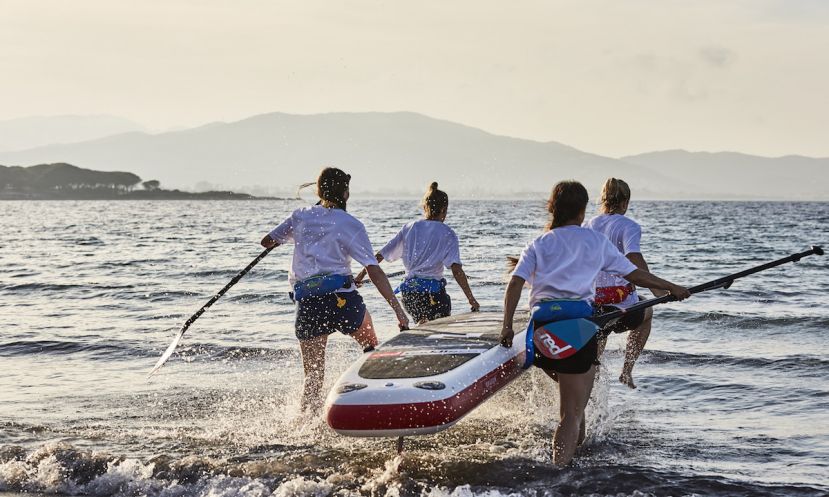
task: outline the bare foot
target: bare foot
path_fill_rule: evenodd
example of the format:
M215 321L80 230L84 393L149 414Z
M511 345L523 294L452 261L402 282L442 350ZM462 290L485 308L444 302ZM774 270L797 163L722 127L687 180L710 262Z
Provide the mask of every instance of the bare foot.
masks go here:
M623 371L619 378L620 382L625 385L632 389L636 389L637 388L633 380L632 376L632 372L628 371Z

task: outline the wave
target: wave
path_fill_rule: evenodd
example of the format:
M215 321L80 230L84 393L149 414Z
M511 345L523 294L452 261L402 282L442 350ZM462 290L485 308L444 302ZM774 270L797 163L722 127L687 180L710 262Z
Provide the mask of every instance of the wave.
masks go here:
M825 359L815 356L792 356L775 359L760 357L743 357L712 354L696 354L680 352L673 352L647 349L642 352L642 356L647 358L648 362L652 364L662 364L667 363L676 364L692 368L709 365L737 367L753 371L772 371L788 373L795 373L801 376L813 377L824 377L829 374L829 359Z
M187 276L216 279L221 278L228 280L237 275L243 266L241 265L237 269L220 269L196 271L190 273L186 273ZM252 280L272 279L275 281L281 281L286 280L288 276L288 272L283 270L270 270L260 271L253 270L245 276L245 279Z
M134 285L129 284L121 285L78 284L39 283L25 283L13 285L0 285L0 290L15 293L28 294L26 293L45 292L43 293L58 292L63 293L80 291L85 292L107 290L120 290L133 289Z
M288 295L287 285L285 291L275 291L271 289L262 293L245 293L226 296L226 300L233 302L250 303L256 303L263 302L267 303L271 302L275 303L292 304L292 303Z
M221 495L231 497L267 497L353 495L451 497L541 495L546 497L573 496L632 496L669 495L682 496L699 495L816 497L825 495L829 487L797 484L753 483L705 475L690 475L627 465L577 466L561 469L526 458L506 458L494 461L467 460L442 465L440 461L415 455L365 461L369 467L356 467L348 462L348 451L336 451L329 455L330 459L292 461L278 455L237 461L232 458L200 455L178 456L159 455L147 460L112 455L103 452L82 450L65 443L50 443L30 451L18 446L0 447L0 491L70 495L88 495L98 497L141 495L146 497ZM459 483L449 475L459 473L472 483Z
M296 348L278 349L259 347L229 346L206 344L198 344L200 345L183 346L178 349L177 353L182 356L190 356L195 355L206 356L214 360L222 360L239 361L253 359L291 358L298 357L299 352Z
M132 267L148 264L168 264L170 260L164 259L153 259L140 259L124 261L107 261L96 264L96 268L102 269Z
M19 340L15 341L0 342L0 357L11 357L46 354L55 355L82 354L89 359L101 359L110 360L115 358L156 356L161 353L161 349L156 350L142 343L124 341L116 342L112 341L104 342L81 342L65 340ZM181 346L177 349L176 354L183 357L202 356L212 360L235 361L282 358L294 358L299 354L295 348L279 349L260 347L230 346L211 344L192 344L185 346Z
M59 340L36 340L32 341L18 340L19 341L0 342L0 357L4 356L9 357L42 354L62 355L67 354L84 354L106 358L130 356L146 356L154 353L138 344L126 342L82 342Z
M695 324L706 323L720 323L732 329L771 329L778 331L784 327L803 326L820 329L829 327L829 318L825 314L817 315L784 316L752 315L741 315L724 312L707 312L703 313L683 311L676 309L670 309L659 313L659 319L666 319L677 318L687 323Z
M91 237L76 239L69 239L65 241L76 243L76 245L85 246L102 246L107 244L104 241L96 237L92 236Z

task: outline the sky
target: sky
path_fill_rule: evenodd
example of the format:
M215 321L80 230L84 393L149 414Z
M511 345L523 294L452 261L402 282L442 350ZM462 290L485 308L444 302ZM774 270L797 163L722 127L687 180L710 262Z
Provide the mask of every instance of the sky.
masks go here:
M473 126L498 134L567 144L587 151L614 157L662 149L727 150L770 156L793 154L829 157L829 2L821 0L658 0L498 1L481 0L431 1L257 1L171 0L138 2L117 0L0 0L0 120L39 115L104 114L125 117L158 131L220 121L231 121L266 112L309 114L336 111L412 111Z

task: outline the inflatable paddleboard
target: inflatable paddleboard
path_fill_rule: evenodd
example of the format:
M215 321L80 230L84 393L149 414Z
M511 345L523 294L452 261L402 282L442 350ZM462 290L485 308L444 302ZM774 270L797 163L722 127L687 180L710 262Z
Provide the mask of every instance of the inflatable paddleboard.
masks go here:
M339 434L358 437L395 437L435 433L449 428L489 397L521 374L525 355L523 331L515 335L512 348L500 347L499 338L503 320L501 313L481 312L461 314L432 321L396 335L372 352L365 354L341 376L326 399L326 415L329 426Z

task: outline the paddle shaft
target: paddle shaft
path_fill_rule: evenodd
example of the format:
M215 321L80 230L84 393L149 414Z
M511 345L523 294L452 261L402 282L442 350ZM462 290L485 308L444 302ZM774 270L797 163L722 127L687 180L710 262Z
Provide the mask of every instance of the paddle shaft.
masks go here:
M396 272L390 273L386 275L388 279L395 278L393 277L401 276L405 274L405 271L400 271ZM361 284L366 285L371 284L373 283L370 278L368 281L365 281Z
M784 264L798 261L802 258L811 255L824 255L823 249L818 246L812 246L809 250L795 254L730 275L726 276L689 288L689 292L693 294L719 288L727 288L732 284L734 280ZM628 313L636 311L664 303L676 301L677 300L675 296L669 294L661 297L646 300L627 308L603 314L587 319L602 327Z
M250 263L236 275L231 280L204 305L185 322L180 331L182 334L210 307L244 276L257 264L265 257L269 254L271 250L278 245L274 245L264 250Z

